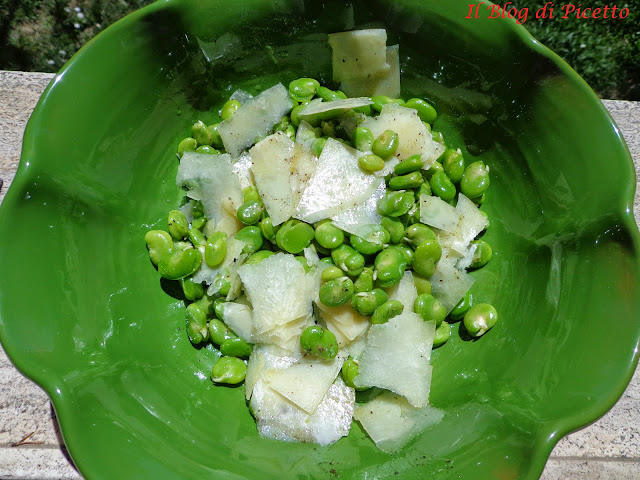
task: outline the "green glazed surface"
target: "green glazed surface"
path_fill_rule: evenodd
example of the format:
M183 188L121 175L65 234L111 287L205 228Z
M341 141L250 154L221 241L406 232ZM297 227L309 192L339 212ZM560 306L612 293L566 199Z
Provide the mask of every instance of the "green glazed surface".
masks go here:
M595 95L570 68L510 20L465 19L469 2L426 0L327 2L304 0L187 1L166 0L138 12L106 30L76 55L47 88L26 129L20 169L0 209L0 339L18 368L46 389L53 401L68 449L81 472L89 479L285 479L302 478L325 479L534 479L540 475L550 451L561 436L595 420L614 404L629 381L637 361L640 301L638 233L631 213L635 182L630 156L614 124ZM495 304L501 321L479 341L462 340L455 323L452 339L435 352L431 402L445 412L444 418L394 456L379 452L356 423L348 437L329 447L284 443L260 438L244 401L244 388L215 388L208 377L216 351L192 348L184 329L184 305L154 271L145 247L144 232L165 227L166 212L177 205L175 148L197 118L210 123L218 117L214 110L239 86L252 93L304 75L331 82L327 33L370 26L387 28L390 44L400 43L403 98L424 97L440 112L435 127L470 160L482 160L491 167L491 187L484 207L493 221L486 238L496 254L473 287L476 301Z

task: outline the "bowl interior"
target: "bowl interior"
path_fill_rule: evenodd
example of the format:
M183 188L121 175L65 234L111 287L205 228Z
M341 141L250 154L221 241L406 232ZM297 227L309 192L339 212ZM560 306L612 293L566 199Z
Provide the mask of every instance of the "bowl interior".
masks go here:
M597 418L619 398L635 367L639 330L638 233L630 212L635 184L630 155L600 101L572 70L510 21L464 19L469 4L459 1L363 1L255 0L240 2L168 0L139 11L105 31L71 60L44 94L27 128L19 172L0 210L0 269L13 274L0 277L0 337L14 363L50 393L70 452L84 476L95 478L257 478L389 478L537 478L558 437ZM484 208L493 220L486 237L496 254L487 267L476 273L475 298L495 304L501 316L498 325L480 341L465 341L455 332L451 341L435 351L431 403L445 411L444 421L425 432L395 456L380 453L356 423L348 437L328 448L260 439L244 401L244 388L215 388L207 376L218 352L192 348L184 331L184 305L171 284L160 282L147 254L143 237L148 228L165 228L166 212L177 204L175 147L195 120L216 121L216 108L238 87L253 93L304 75L332 82L326 33L364 27L385 27L391 43L400 43L403 97L421 96L434 103L440 115L435 125L451 146L460 147L468 161L482 158L491 167L492 185Z

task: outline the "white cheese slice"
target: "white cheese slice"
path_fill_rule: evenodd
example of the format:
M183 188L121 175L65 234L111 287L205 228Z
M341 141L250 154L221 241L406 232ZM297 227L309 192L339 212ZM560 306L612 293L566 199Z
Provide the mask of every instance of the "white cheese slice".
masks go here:
M257 138L267 135L272 129L274 125L280 121L282 117L288 113L293 104L286 88L279 83L247 101L230 117L220 123L218 129L220 135L226 150L232 157L237 157L246 149L252 146Z
M231 235L238 230L228 232L233 229L221 228L221 225L236 225L235 212L243 203L242 189L238 178L233 171L230 155L213 155L190 152L185 152L181 159L176 178L177 187L186 187L188 197L202 202L205 216L216 223L216 230L225 231Z
M287 136L281 132L276 132L257 143L250 151L252 162L252 170L259 193L267 211L272 220L274 226L280 225L291 217L295 208L293 194L290 183L291 176L293 169L293 162L294 142Z
M250 404L250 409L255 417L259 434L264 437L282 441L315 443L325 446L334 443L349 433L355 404L355 390L345 385L341 378L337 378L335 382L330 387L313 413L309 414L270 388L264 380L259 380L253 388Z
M233 302L224 302L221 308L223 322L241 338L250 343L255 343L254 334L255 336L255 330L253 324L251 307L244 304Z
M376 138L386 130L391 130L397 133L399 138L399 144L395 156L400 160L404 160L414 155L420 154L423 161L423 169L429 168L442 152L438 153L430 133L419 117L416 110L390 103L383 106L381 113L378 117L367 117L362 126L369 128Z
M283 350L276 346L268 345L255 345L247 363L247 370L245 378L245 394L247 401L251 396L253 387L264 375L267 370L272 369L281 369L286 368L298 361L302 357L302 353L293 353Z
M303 267L291 254L277 253L257 264L245 265L237 269L246 293L253 307L253 321L258 334L268 331L276 327L312 314L312 299L310 290L308 286L309 280Z
M386 323L370 326L367 336L367 344L359 363L359 375L355 377L354 384L359 387L370 387L374 386L390 390L407 398L410 404L416 407L424 407L428 402L431 372L431 367L429 363L435 330L435 322L425 322L419 314L404 310L400 315L392 318Z
M381 223L381 217L377 210L377 205L379 201L386 193L386 186L383 179L378 179L378 185L371 196L364 202L339 214L332 217L332 221L335 226L348 233L364 238L371 234Z
M484 230L489 224L489 222L474 203L464 195L461 192L458 197L458 201L456 208L459 218L459 229L462 240L465 244L465 246L468 246L470 242L476 238L478 234Z
M380 450L387 453L393 453L398 451L412 439L427 428L441 421L444 416L444 412L429 405L419 408L412 407L404 397L388 392L383 392L369 402L357 405L354 412L354 417L362 426Z
M458 231L459 216L456 208L442 200L438 197L424 194L420 195L420 221L425 224L452 233Z
M238 178L241 188L243 189L254 185L253 179L251 171L252 161L250 154L248 152L244 152L241 156L233 161L232 165L232 169Z
M340 142L330 138L326 143L321 155L318 160L317 169L310 179L302 195L295 214L295 218L311 223L337 215L366 201L379 186L379 179L362 171L358 166L358 160L360 152L344 145Z
M355 98L340 99L328 101L323 101L320 99L316 99L322 101L312 101L304 108L300 110L299 117L304 120L305 119L320 113L337 112L335 113L344 112L352 109L369 105L373 103L369 97L357 97Z
M344 362L344 356L339 354L333 360L325 360L310 356L304 357L288 368L269 373L265 377L268 386L308 413L313 413L335 380Z
M417 290L413 278L412 271L407 270L398 284L388 289L387 291L389 300L396 300L401 302L404 306L404 311L414 312L414 304L417 297Z
M229 237L227 244L227 250L225 258L219 266L213 267L208 266L204 257L204 246L198 247L203 257L201 267L197 270L193 276L193 281L197 283L205 282L208 285L212 285L217 275L228 269L234 262L237 262L242 255L242 251L244 247L244 242L237 240L233 237Z
M474 281L472 277L454 266L457 261L454 257L453 263L440 261L437 265L433 275L430 280L432 287L432 294L445 308L448 314L453 309L471 287Z
M382 72L378 75L369 77L359 77L348 80L342 81L340 89L349 97L370 96L368 97L383 95L392 98L396 98L400 96L401 90L400 76L399 45L386 47L386 62L389 66L388 70Z
M310 149L311 145L316 138L315 129L306 121L302 120L300 123L296 132L296 143L300 143L308 149Z
M318 164L318 158L311 152L309 148L301 144L296 143L293 150L292 167L292 171L290 177L290 186L292 194L292 198L294 209L297 208L304 191L317 168Z
M359 314L351 307L350 303L336 307L329 307L319 302L316 303L323 319L328 323L332 323L349 342L359 336L368 329L370 322L368 318Z
M338 82L346 81L355 78L364 78L381 75L391 69L386 60L386 48L387 34L385 29L366 29L329 34L329 44L332 50L332 57L333 79Z

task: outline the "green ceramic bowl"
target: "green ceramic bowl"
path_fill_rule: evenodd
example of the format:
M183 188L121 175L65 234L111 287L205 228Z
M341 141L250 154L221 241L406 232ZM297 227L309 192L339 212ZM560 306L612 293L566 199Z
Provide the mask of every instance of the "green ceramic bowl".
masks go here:
M4 348L20 370L47 390L55 407L70 454L86 478L345 479L533 479L539 476L552 448L562 436L597 419L620 397L636 366L640 329L639 236L631 213L635 182L631 159L615 125L593 92L569 67L510 20L465 19L469 2L436 0L313 1L309 0L166 0L143 9L106 30L78 53L51 83L39 103L26 129L20 168L0 210L0 335ZM260 439L243 398L243 388L215 388L207 377L216 352L193 349L184 331L184 306L161 281L148 259L143 237L148 228L164 226L166 212L177 203L175 146L194 120L214 121L217 107L238 86L252 92L305 75L331 82L326 33L370 26L386 27L391 41L401 44L403 97L422 96L434 103L441 115L434 125L469 158L482 159L491 166L492 184L485 208L493 220L487 238L496 253L490 265L476 273L475 297L496 304L501 322L478 342L463 341L458 335L435 352L432 403L445 411L445 418L393 456L379 452L356 423L348 437L327 448Z

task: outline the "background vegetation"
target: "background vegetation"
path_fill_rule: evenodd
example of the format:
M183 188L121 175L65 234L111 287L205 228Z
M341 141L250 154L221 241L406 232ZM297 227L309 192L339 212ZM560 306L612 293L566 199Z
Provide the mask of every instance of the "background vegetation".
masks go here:
M535 19L535 11L546 2L538 0L512 0L518 8L529 8L529 14L525 26L537 39L563 57L592 87L603 98L640 100L640 0L627 0L623 3L608 2L601 0L582 1L582 7L602 7L606 5L629 8L630 15L624 19L577 19L573 17L562 19L559 7L565 2L557 2L554 19ZM146 0L0 0L0 69L14 70L56 72L85 42L119 18L153 1ZM578 0L571 2L576 6L580 4Z

